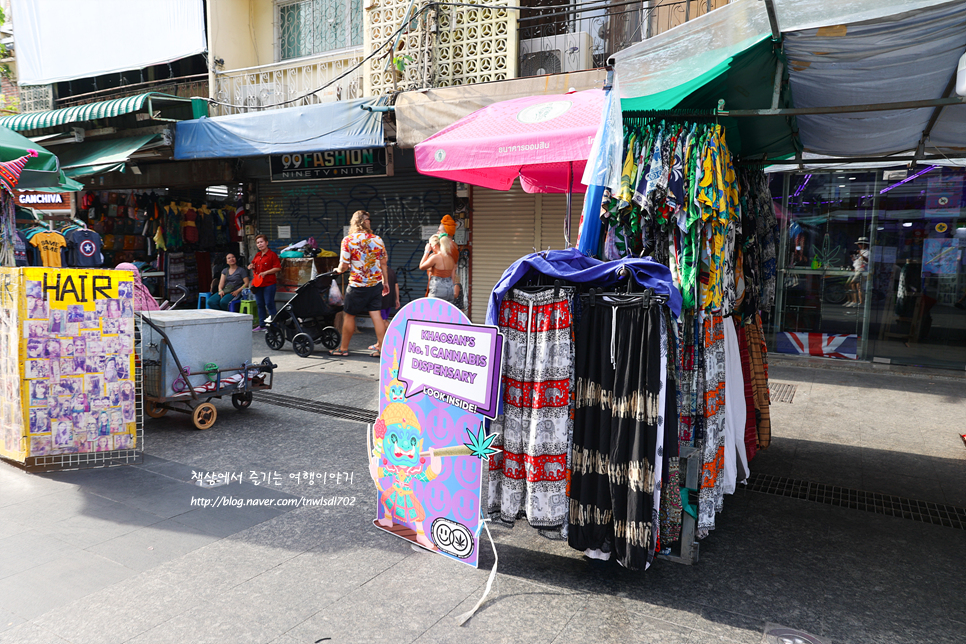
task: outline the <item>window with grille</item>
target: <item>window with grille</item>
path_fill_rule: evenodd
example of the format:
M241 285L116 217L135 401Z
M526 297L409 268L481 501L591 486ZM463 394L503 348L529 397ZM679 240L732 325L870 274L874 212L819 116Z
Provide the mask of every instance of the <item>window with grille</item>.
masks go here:
M314 55L363 44L362 29L363 13L361 0L297 0L276 3L279 52L279 60L285 60Z

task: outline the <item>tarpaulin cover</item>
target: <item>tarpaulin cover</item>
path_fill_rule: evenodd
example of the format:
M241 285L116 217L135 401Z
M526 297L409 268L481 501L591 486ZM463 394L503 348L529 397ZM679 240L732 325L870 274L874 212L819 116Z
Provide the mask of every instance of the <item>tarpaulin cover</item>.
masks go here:
M955 2L862 23L792 32L785 36L785 49L790 67L791 90L796 108L829 105L856 105L920 100L941 97L966 47L966 2ZM797 117L798 127L806 150L827 155L871 156L915 150L935 108L912 110L869 112L833 115L805 115ZM966 106L945 107L931 135L930 148L966 148ZM843 141L848 141L848 150L841 149Z
M531 193L564 193L571 189L575 194L587 191L581 179L602 115L604 104L604 91L597 89L565 94L534 96L499 102L479 110L453 124L415 147L416 164L420 173L497 190L509 190L519 175L524 191Z
M213 158L245 157L289 153L379 147L384 146L383 114L360 109L364 105L382 105L387 100L383 97L378 99L357 99L184 121L177 123L174 158L179 160Z
M21 85L37 85L139 69L153 65L165 63L206 51L204 0L100 0L84 3L73 0L13 0L12 13L16 21L16 55L18 80Z
M719 99L726 99L726 109L769 109L777 65L783 57L789 61L784 73L789 80L780 95L779 107L841 106L939 98L966 46L962 41L964 1L948 2L941 0L775 0L776 13L784 41L784 53L772 46L770 25L764 3L759 0L738 0L613 55L625 110L659 110L673 108L715 108ZM915 148L932 111L930 107L912 112L876 112L790 118L772 116L735 119L728 125L729 148L744 157L766 155L772 158L794 154L797 135L804 150L844 156L897 153ZM933 131L929 147L966 148L966 107L946 108Z
M123 171L125 164L129 157L145 145L161 137L158 133L133 137L129 137L100 141L90 141L63 146L64 150L60 155L60 161L65 174L70 177L79 177L119 170Z

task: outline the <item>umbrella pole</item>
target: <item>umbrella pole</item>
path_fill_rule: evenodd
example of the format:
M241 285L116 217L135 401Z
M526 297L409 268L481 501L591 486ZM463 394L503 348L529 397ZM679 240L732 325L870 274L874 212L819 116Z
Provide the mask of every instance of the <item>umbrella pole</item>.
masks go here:
M573 162L571 161L568 168L568 181L567 204L567 210L564 233L566 246L568 250L571 246L570 240L571 224L572 189L573 187Z

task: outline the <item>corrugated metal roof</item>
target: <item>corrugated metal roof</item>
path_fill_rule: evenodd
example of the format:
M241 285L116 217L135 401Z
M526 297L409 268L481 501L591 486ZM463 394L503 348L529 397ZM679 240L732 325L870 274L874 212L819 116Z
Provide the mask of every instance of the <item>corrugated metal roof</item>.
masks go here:
M0 117L0 125L16 131L26 131L58 126L70 123L83 122L98 119L118 116L138 111L143 109L148 98L152 96L170 98L178 98L155 92L48 111L29 113Z

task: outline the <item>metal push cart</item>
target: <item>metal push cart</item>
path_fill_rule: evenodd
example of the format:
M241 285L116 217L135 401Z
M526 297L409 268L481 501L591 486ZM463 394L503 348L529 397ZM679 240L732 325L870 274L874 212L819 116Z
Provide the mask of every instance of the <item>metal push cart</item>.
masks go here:
M194 374L184 368L166 333L144 315L140 319L162 337L158 360L142 358L144 412L152 418L160 418L170 410L191 415L196 429L206 429L211 427L217 419L217 410L210 400L231 394L233 406L238 410L245 410L252 404L254 390L271 390L276 366L267 356L261 363L247 362L237 366L222 368L207 364L205 370ZM165 373L163 355L168 350L178 369L178 376L174 383L175 395L166 395L168 378ZM189 377L193 375L205 375L207 382L201 385L192 385ZM223 374L233 374L226 378Z

